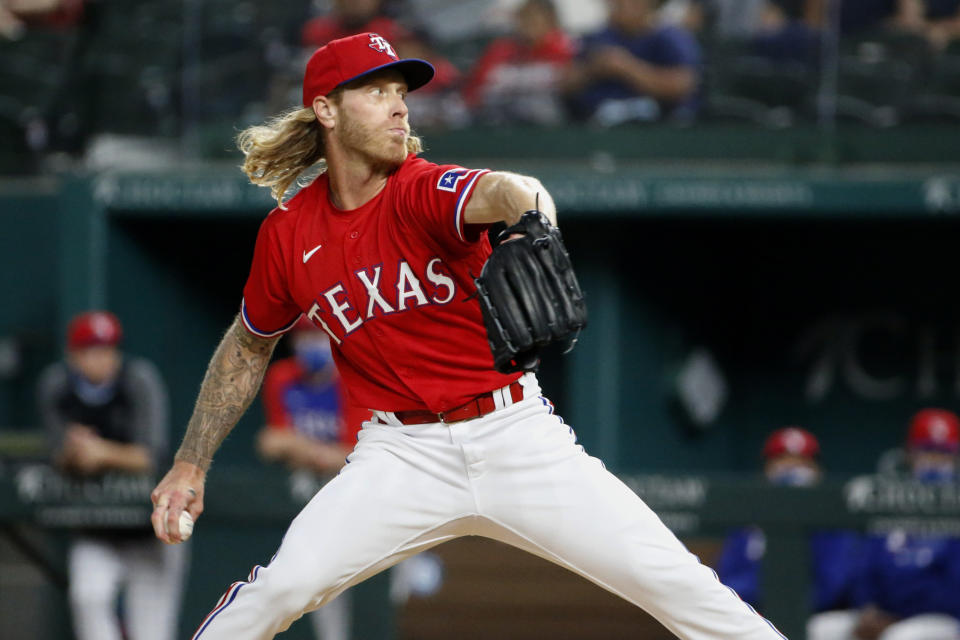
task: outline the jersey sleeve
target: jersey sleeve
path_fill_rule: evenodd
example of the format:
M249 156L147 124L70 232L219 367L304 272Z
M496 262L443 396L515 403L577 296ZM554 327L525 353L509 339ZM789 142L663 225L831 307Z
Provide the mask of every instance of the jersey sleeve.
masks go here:
M415 223L424 226L429 234L447 246L460 247L477 241L489 225L465 225L462 214L473 194L478 181L484 175L489 173L489 169L470 169L455 165L438 165L417 159L412 162L400 183L399 204L400 213Z
M243 293L241 308L241 318L246 329L257 336L265 338L275 337L284 333L294 326L301 313L300 309L292 302L286 280L282 249L275 219L276 214L272 212L262 224L257 237L251 268Z

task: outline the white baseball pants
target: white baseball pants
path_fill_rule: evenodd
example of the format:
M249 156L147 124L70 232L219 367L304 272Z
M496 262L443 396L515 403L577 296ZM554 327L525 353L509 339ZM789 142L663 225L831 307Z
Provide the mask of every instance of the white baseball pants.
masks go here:
M68 555L69 597L75 635L78 640L122 640L125 636L131 640L175 640L183 579L189 559L189 545L165 545L151 536L143 539L112 542L93 537L81 537L72 542ZM125 612L124 621L127 633L123 634L116 613L120 590L125 590Z
M717 580L715 573L688 551L639 497L576 444L573 432L554 412L531 373L523 377L524 399L501 408L486 416L458 423L403 426L388 413L375 413L377 421L366 423L342 473L322 488L292 522L273 560L265 567L255 567L246 581L234 583L199 627L194 640L270 639L303 614L324 605L340 592L415 553L460 536L479 535L505 542L565 567L646 610L679 637L688 640L777 640L785 637Z

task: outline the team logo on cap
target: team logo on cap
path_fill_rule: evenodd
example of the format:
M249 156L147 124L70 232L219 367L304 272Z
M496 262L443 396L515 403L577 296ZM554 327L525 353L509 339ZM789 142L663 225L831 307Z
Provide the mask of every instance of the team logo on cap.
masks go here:
M398 59L397 55L392 47L386 39L376 34L370 34L370 42L368 46L373 49L382 53L384 53L394 59Z

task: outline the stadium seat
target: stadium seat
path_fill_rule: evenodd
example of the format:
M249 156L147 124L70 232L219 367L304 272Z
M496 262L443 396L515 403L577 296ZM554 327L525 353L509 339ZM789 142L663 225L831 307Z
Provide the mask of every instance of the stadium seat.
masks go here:
M838 65L837 106L837 118L841 121L848 121L883 127L896 125L909 111L909 103L922 81L924 71L930 60L930 50L925 40L917 35L892 32L880 32L842 41Z
M799 114L810 110L815 93L817 73L808 66L792 61L778 61L754 55L748 43L728 41L710 45L705 56L709 61L704 70L704 119L716 121L742 121L751 122L767 127L780 127L792 125Z

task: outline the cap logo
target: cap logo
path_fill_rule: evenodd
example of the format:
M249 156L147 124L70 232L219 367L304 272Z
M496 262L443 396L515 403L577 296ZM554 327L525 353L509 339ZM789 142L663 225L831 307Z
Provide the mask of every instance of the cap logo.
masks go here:
M945 420L938 416L931 420L929 428L930 436L932 440L939 443L948 440L949 436L949 426Z
M101 340L109 340L113 330L113 326L109 319L101 315L96 315L91 318L91 327L92 331L96 337Z
M377 51L385 54L396 60L398 57L394 50L387 40L381 36L376 34L370 34L370 40L369 47Z

